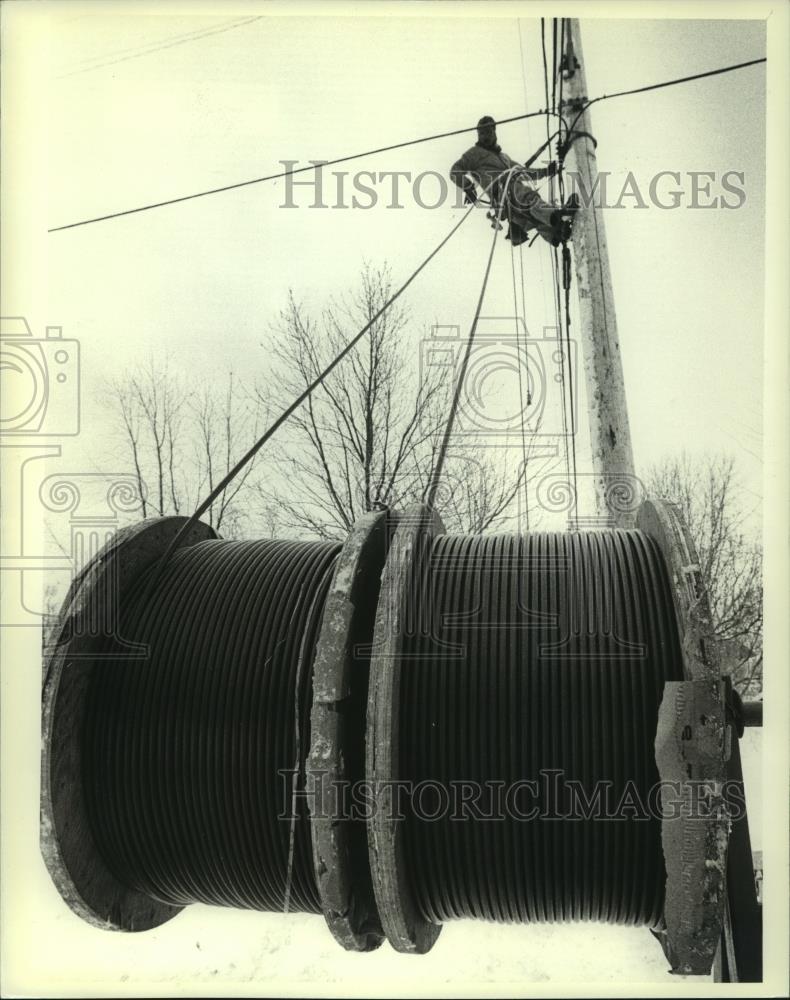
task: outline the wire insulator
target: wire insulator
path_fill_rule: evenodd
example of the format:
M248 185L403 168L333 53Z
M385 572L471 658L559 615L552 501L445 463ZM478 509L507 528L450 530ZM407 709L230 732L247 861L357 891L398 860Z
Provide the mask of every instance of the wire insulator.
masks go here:
M415 573L414 607L430 610L431 629L415 629L406 644L400 687L400 777L413 792L406 814L406 854L412 892L424 918L435 923L466 917L505 922L590 920L656 925L662 912L665 875L656 797L658 777L652 748L664 682L682 678L681 651L667 572L657 545L641 531L614 531L520 536L438 536L432 543L429 573ZM577 811L587 797L594 810L586 819ZM601 790L601 819L595 816L596 789ZM414 791L424 782L420 809Z
M94 667L84 732L84 787L93 835L105 862L123 884L171 905L199 902L260 910L320 912L305 802L292 792L303 788L305 759L309 750L312 662L324 601L340 546L328 543L276 541L243 542L210 540L174 552L165 567L142 575L120 614L119 636L148 645L148 659L112 659L114 648L108 645Z

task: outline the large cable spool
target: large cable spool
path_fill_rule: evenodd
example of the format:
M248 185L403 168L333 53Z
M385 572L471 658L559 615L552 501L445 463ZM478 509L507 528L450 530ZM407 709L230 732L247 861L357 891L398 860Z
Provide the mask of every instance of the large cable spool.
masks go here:
M649 790L657 781L653 742L662 692L684 676L676 610L659 531L477 536L447 536L437 514L421 507L403 514L370 513L353 525L345 544L295 541L226 542L199 522L163 564L162 555L186 519L165 517L124 530L89 564L71 588L48 657L44 702L42 849L55 883L75 913L100 927L140 931L161 924L192 901L273 911L322 912L335 938L347 949L370 950L387 938L397 951L429 951L446 920L471 918L511 922L591 920L658 926L663 912L665 876L659 816L635 813L614 821L566 818L565 790L533 793L542 818L532 822L504 811L500 823L465 815L425 818L408 799L402 816L391 800L393 787L448 789L519 785L556 772L594 799L596 782L608 782L611 804L629 790L640 807L657 808ZM361 783L372 790L372 813L348 811L348 789Z
M467 917L508 922L591 920L655 926L661 919L665 878L653 743L664 683L682 678L682 658L669 579L658 544L642 531L449 537L426 509L404 519L393 539L380 601L368 715L368 777L376 790L377 806L370 828L371 865L382 922L390 943L399 951L427 952L445 920ZM570 812L569 789L594 802L597 787L606 790L600 816L579 817ZM475 788L484 793L473 809L458 808ZM401 782L410 793L405 802L393 803L392 792ZM530 806L506 796L521 784ZM610 817L625 800L629 815Z
M328 543L208 540L175 551L161 571L156 565L138 579L119 616L120 635L147 647L148 654L122 664L111 661L113 638L97 649L83 735L83 780L90 821L99 851L121 882L163 903L180 906L195 902L271 911L320 912L304 799L288 804L301 787L311 695L311 669L324 601L340 546Z
M186 520L166 517L123 531L85 568L66 599L48 658L44 703L42 850L57 886L71 907L88 921L108 929L143 930L163 923L191 901L271 911L324 912L334 931L338 921L317 875L304 785L310 733L314 663L321 662L322 695L334 677L345 676L345 694L364 707L367 662L338 643L338 619L330 613L323 629L325 605L346 609L339 631L369 646L377 588L371 584L384 561L386 515L372 513L353 528L347 544L291 541L225 542L199 522L163 564L161 556ZM370 948L382 941L368 876L354 883L352 913L345 918L346 947ZM355 780L354 760L361 771L364 711L360 711L335 741ZM364 845L364 828L355 838Z

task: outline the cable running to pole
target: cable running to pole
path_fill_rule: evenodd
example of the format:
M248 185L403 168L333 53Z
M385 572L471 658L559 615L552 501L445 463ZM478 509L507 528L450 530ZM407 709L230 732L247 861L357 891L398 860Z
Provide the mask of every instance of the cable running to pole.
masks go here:
M578 476L576 446L576 428L574 404L574 382L573 361L570 342L570 285L571 279L570 250L567 243L563 245L562 258L562 284L565 294L565 313L563 321L559 287L557 288L559 329L561 349L568 370L567 404L569 410L570 438L570 454L573 488L574 519L578 522ZM559 108L563 107L563 92L564 84L563 65L566 58L566 35L567 21L563 17L561 21L560 52L558 65L559 85ZM559 194L560 204L565 204L564 158L560 158L558 173ZM567 141L571 132L566 132L565 140ZM565 61L566 68L570 73L570 68ZM555 268L555 281L558 274Z
M565 342L564 353L567 353L567 363L569 376L570 420L571 427L570 438L571 439L575 518L578 525L578 496L575 413L574 406L574 383L573 362L570 345L570 251L567 245L563 249L563 278L565 313L564 319L565 331Z
M515 247L511 246L511 263L514 299L514 315L516 339L516 355L519 389L520 419L520 428L522 460L523 489L526 529L529 530L529 489L526 435L527 431L526 425L531 399L529 360L528 329L526 315L525 288L523 265L523 245L519 244L521 300L521 325L519 321L519 308L515 269ZM528 108L529 102L526 79L524 51L521 35L521 22L517 20L521 60L521 71L524 94L524 107ZM529 143L529 125L527 125L527 138ZM522 360L522 339L523 341L523 363ZM526 381L526 393L523 389Z
M519 244L519 256L522 314L524 325L524 347L526 390L526 405L528 409L531 405L532 397L530 386L529 349L528 339L529 335L526 316L526 302L523 257L523 244ZM525 476L524 487L525 511L525 527L529 532L530 522L529 489L529 482L526 474L527 464L527 458L525 454L524 461ZM524 436L524 431L522 425L522 443Z
M702 79L732 72L767 62L767 57L721 67L717 69L627 90L601 95L588 101L581 107L567 132L568 136L572 133L580 117L594 104L608 100L657 90Z
M155 209L282 178L308 171L313 171L364 157L408 147L426 142L476 131L476 125L468 127L411 140L350 155L295 169L231 184L104 215L50 228L49 233L58 232ZM568 132L572 132L573 126L585 109L597 102L650 91L725 73L766 62L765 57L685 77L607 95L602 95L589 101L580 112ZM498 120L499 126L513 122L556 113L544 108L533 112Z
M163 565L189 530L210 507L221 493L262 447L362 339L387 309L394 303L446 244L469 217L476 206L471 205L450 231L412 273L409 277L368 322L346 345L322 371L266 430L201 503L173 539L159 561Z
M515 248L511 246L511 264L516 342L516 356L518 376L521 444L522 456L522 469L525 503L526 510L528 511L527 449L526 442L526 429L527 409L530 404L529 382L527 378L527 391L525 400L522 373L522 368L526 362L528 347L525 315L519 316L515 263ZM521 328L522 322L524 330L523 335L524 344L523 363L521 351L522 333Z
M557 49L557 19L553 17L552 22L552 77L551 108L556 108L556 87L557 65L556 57Z
M360 152L301 167L190 194L104 215L50 228L49 233L62 231L147 211L245 187L345 163L358 159L404 148L431 141L477 131L476 125ZM498 126L535 117L540 117L547 113L544 108L536 111L498 120Z
M571 464L568 435L567 399L568 385L565 372L566 366L565 352L562 340L562 320L558 276L557 249L552 247L550 255L553 289L553 305L555 321L555 335L559 344L563 450L566 478L570 483L571 477ZM556 110L556 79L558 71L556 19L553 19L552 44L552 68L551 105L549 105L549 84L547 72L544 72L545 98L548 111L546 115L547 144L550 144L555 135L560 135L559 130L552 135L550 128L550 114ZM542 18L542 47L544 55L544 71L546 68L545 45L545 23ZM559 183L563 183L560 164ZM560 102L562 97L560 88Z
M478 301L459 372L457 377L452 400L444 433L435 465L423 496L423 501L431 510L434 506L436 494L443 470L448 448L454 425L461 393L466 376L477 327L481 312L490 272L497 239L501 226L495 224L493 237ZM497 224L501 222L514 172L522 168L518 165L508 170L497 218Z

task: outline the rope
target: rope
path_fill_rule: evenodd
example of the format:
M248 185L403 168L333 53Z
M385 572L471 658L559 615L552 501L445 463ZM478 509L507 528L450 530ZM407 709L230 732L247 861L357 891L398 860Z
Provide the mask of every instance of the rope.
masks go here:
M104 215L50 228L49 233L62 231L155 209L282 178L304 172L316 170L361 158L440 139L475 131L477 125L428 136L341 157L316 164L231 184ZM595 98L588 102L579 114L597 102L654 90L725 73L766 62L766 57L706 72ZM552 113L547 108L499 120L498 126Z
M294 759L291 783L291 814L283 909L284 914L289 912L293 885L297 829L299 813L297 797L300 779L304 779L304 763L305 753L301 736L303 728L302 721L307 707L301 704L300 691L307 690L305 683L310 684L311 676L305 679L305 671L309 669L306 656L300 655L296 670L296 682L293 688L294 712ZM326 590L321 593L313 596L309 613L320 621L322 616ZM299 629L298 613L304 603L306 585L302 584L299 595L299 601L294 608L288 629Z
M429 508L433 508L436 494L445 463L448 448L454 425L461 393L467 373L468 365L490 273L499 227L495 226L492 240L479 298L468 338L460 370L456 382L443 437L432 473L423 495L423 501ZM518 165L508 170L496 221L500 224L509 193L510 184L514 174L523 168Z
M640 531L437 537L414 574L413 606L430 608L431 629L410 633L401 658L398 777L410 787L426 789L403 819L406 872L420 915L435 923L468 917L511 923L593 920L632 925L655 925L662 914L665 874L655 793L659 781L652 747L664 682L680 679L680 647L668 574L657 545ZM583 797L592 802L599 787L603 815L562 819L570 811L570 781L578 781ZM609 817L627 792L649 812ZM560 771L555 794L541 775ZM479 797L466 797L466 813L457 811L468 788ZM506 792L522 783L522 793L508 800ZM524 781L536 782L534 796L523 788ZM533 820L524 816L533 805L541 811Z

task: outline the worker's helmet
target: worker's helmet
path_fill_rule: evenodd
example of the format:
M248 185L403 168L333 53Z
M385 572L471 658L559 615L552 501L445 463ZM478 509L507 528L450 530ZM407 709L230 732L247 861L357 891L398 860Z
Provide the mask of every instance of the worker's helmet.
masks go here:
M490 116L483 116L477 123L478 130L487 126L496 126L496 122L494 118Z

